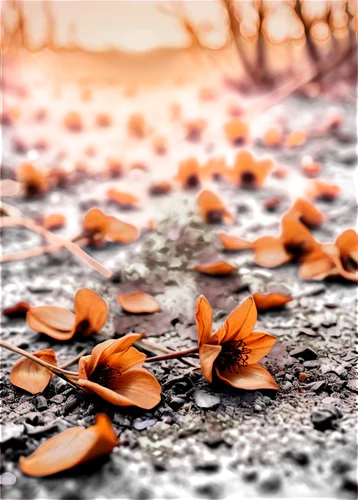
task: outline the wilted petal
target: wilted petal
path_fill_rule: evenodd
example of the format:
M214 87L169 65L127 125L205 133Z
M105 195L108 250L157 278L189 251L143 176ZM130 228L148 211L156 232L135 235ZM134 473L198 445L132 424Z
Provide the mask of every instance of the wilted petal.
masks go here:
M139 237L140 233L137 227L133 225L120 220L113 216L108 216L107 219L108 226L106 235L108 239L114 242L123 243L129 243L135 241Z
M24 474L38 477L51 475L68 469L98 457L109 454L118 443L118 439L109 419L105 414L99 414L96 418L96 424L85 429L78 427L70 429L50 439L41 445L33 454L28 457L21 457L19 461L20 468Z
M271 236L264 236L259 238L253 242L253 248L255 252L255 256L254 259L256 263L264 267L276 267L289 262L292 258L286 251L282 242L280 238Z
M58 340L69 340L74 334L75 315L71 312L63 308L55 306L39 306L31 308L27 313L26 319L29 326L35 331L39 333L43 333Z
M107 401L114 405L121 406L136 406L147 409L151 409L160 402L161 387L155 377L146 370L142 368L139 369L135 368L125 372L123 375L118 376L116 380L112 380L112 388L105 387L97 383L84 379L79 379L79 383L82 388L89 392L95 393Z
M140 291L131 294L125 295L118 295L117 297L118 301L121 306L126 312L138 314L147 313L152 313L156 312L160 310L160 306L158 302L152 297L150 295Z
M206 380L210 383L212 382L212 377L213 365L215 361L219 355L222 349L221 345L217 345L203 344L199 349L199 355L200 359L201 371Z
M268 354L271 350L272 346L276 343L277 339L273 336L264 332L253 332L250 336L246 338L245 342L247 348L251 350L249 354L247 362L250 365L255 363Z
M108 315L108 307L105 301L94 291L86 288L82 288L76 294L74 303L75 317L75 325L76 333L86 336L95 333L99 333L106 322Z
M212 335L212 318L213 314L212 309L208 301L204 296L200 296L197 300L196 305L196 321L198 332L198 345L200 346L207 343L210 339Z
M242 250L251 249L253 244L249 241L242 238L230 235L223 232L221 232L218 236L222 244L226 250L233 251L238 251Z
M267 293L269 294L254 293L253 296L256 306L259 311L266 311L272 309L281 308L287 303L293 300L292 297L277 293Z
M261 364L251 364L246 367L240 368L237 373L227 370L219 370L215 365L216 372L219 378L225 383L236 388L249 390L270 389L278 390L279 388L272 376Z
M135 205L139 203L139 199L131 194L129 193L123 192L113 188L111 188L106 193L109 199L113 202L122 207L130 207Z
M195 270L196 270L204 274L216 276L224 276L229 275L236 271L236 267L227 262L223 261L217 261L207 264L199 265L195 266Z
M246 299L230 313L225 322L224 326L226 330L226 333L221 342L228 342L231 340L243 340L251 334L257 319L257 312L255 303L253 297L251 296Z
M27 358L22 358L16 362L10 374L10 380L13 385L33 394L42 393L47 386L53 375L50 371L31 360ZM57 365L56 354L52 349L47 349L36 352L32 355L55 366Z

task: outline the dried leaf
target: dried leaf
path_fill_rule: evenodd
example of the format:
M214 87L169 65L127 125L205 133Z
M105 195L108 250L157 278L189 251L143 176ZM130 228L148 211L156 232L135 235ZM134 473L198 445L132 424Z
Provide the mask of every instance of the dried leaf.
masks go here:
M121 306L126 312L131 313L139 314L146 313L152 313L156 312L160 310L160 306L156 300L152 297L144 292L139 291L134 293L126 295L118 295L118 301Z
M262 310L266 309L270 309L273 307L280 307L291 302L292 302L292 298L281 294L282 293L268 293L266 294L264 293L255 292L252 294L255 300L257 308Z
M48 476L59 472L64 471L88 461L111 453L114 447L118 445L118 440L108 417L104 414L98 414L96 418L96 424L85 429L80 427L72 428L50 439L42 444L34 453L27 457L20 457L19 466L22 472L27 475L37 477Z
M225 261L217 261L211 263L199 265L195 266L195 270L199 271L199 272L207 275L220 276L224 276L229 275L236 271L236 267Z
M37 394L44 391L51 379L53 375L50 371L27 358L22 358L16 362L10 374L10 380L13 385L33 394ZM51 349L46 349L33 353L34 356L55 366L57 366L56 353Z

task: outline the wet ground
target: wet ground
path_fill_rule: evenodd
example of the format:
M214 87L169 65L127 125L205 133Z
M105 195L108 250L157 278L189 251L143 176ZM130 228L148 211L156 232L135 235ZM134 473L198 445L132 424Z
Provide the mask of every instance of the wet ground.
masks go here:
M2 338L30 352L53 347L60 363L103 340L134 331L146 331L147 338L175 350L194 346L197 338L194 315L195 299L203 293L214 308L214 327L220 326L228 312L251 293L286 286L294 299L284 310L260 314L256 329L274 334L279 340L263 363L270 370L280 387L280 391L243 391L206 383L198 371L174 360L151 365L163 388L162 402L152 411L114 407L98 399L84 395L54 377L42 395L34 396L12 386L8 377L17 355L2 352L2 496L9 499L174 498L229 498L266 496L355 498L357 489L355 411L357 387L355 364L356 284L341 281L303 282L294 263L271 271L253 264L251 252L224 254L216 234L224 227L205 224L195 211L196 192L185 192L178 185L170 195L151 198L146 192L153 179L172 178L179 160L195 153L201 161L215 153L225 154L229 162L236 150L226 144L221 130L227 99L239 99L221 85L213 101L199 102L195 87L177 89L178 99L193 116L210 120L201 140L195 144L184 140L182 125L167 130L169 103L173 101L173 92L158 91L147 100L144 93L137 98L119 97L118 106L123 111L112 127L98 131L91 121L102 104L110 111L113 88L95 90L91 103L80 102L73 87L55 95L40 85L21 101L24 114L18 125L4 128L3 176L11 176L21 158L39 156L46 166L54 166L60 150L65 150L70 166L76 152L83 160L86 147L93 144L97 154L85 160L94 171L66 188L57 188L40 199L8 199L30 217L56 212L66 214L68 223L58 234L74 237L80 230L80 220L92 205L137 224L143 230L139 240L129 245L108 244L102 249L86 249L100 262L117 274L118 283L107 280L63 249L50 255L2 264L2 309L22 300L34 305L52 304L71 308L76 290L86 286L99 292L109 304L110 318L100 336L61 344L30 330L24 319L2 319ZM301 158L308 153L323 165L322 178L341 185L341 196L332 203L317 203L322 212L334 214L354 201L355 135L355 99L329 100L323 96L314 99L296 95L257 118L252 126L253 142L250 146L257 155L269 152L279 164L289 169L288 179L269 179L266 187L257 191L242 190L220 181L211 183L227 203L236 220L229 232L248 239L279 232L279 219L294 197L302 194L306 180L301 173ZM17 466L18 457L32 453L42 441L76 425L90 425L101 410L110 416L121 443L107 460L42 480L24 477ZM329 110L339 110L346 121L337 133L310 139L303 147L293 150L282 148L270 152L255 139L267 124L282 123L287 130L309 129L321 122ZM171 137L167 155L157 158L150 149L150 139L126 141L125 119L131 106L139 108L147 101L157 114L147 113L152 124ZM115 295L139 289L152 294L161 305L161 311L151 315L128 315L121 310ZM1 236L4 255L42 245L41 238L23 229L4 229ZM327 222L314 234L320 241L331 242L346 228L355 226L356 213L353 207ZM239 268L231 277L218 278L201 276L193 270L194 265L221 256ZM141 197L141 209L123 212L104 198L108 186L122 187ZM105 157L114 151L122 157L127 173L117 181L98 176ZM60 117L73 106L85 114L86 128L78 135L65 132ZM45 124L30 127L33 113L41 101L50 104L55 97L58 105ZM274 197L281 201L277 211L269 214L264 207L265 200ZM24 139L30 152L15 151L14 138ZM49 148L39 153L33 145L43 135ZM149 219L158 221L154 232L144 229ZM128 167L139 161L148 166L148 171Z

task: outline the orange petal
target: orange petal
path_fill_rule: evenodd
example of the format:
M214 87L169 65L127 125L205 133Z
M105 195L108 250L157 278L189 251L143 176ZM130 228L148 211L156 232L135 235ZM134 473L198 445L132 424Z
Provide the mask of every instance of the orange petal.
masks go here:
M196 321L198 332L198 343L199 347L209 341L212 335L212 318L213 314L212 309L209 303L205 297L202 295L197 299L196 306Z
M278 390L279 388L272 376L261 364L252 364L239 369L238 373L232 372L228 370L219 370L215 367L218 377L225 383L233 387L249 390L270 389Z
M233 222L233 218L223 202L218 195L211 191L206 189L202 191L199 195L197 199L197 204L200 210L201 214L203 218L206 222L212 222L217 223L223 222L229 224Z
M219 355L222 349L221 345L217 345L203 344L199 349L199 355L200 359L201 371L205 379L210 383L212 382L212 377L213 365L216 359Z
M350 258L357 262L358 260L358 236L357 232L353 229L346 230L337 238L335 243L339 250L342 258Z
M21 191L21 184L15 181L9 179L5 179L0 181L0 192L1 196L13 196L17 194Z
M139 199L129 193L123 192L113 188L108 190L106 194L111 201L122 207L130 207L135 205L139 203Z
M217 261L212 263L200 265L195 266L195 270L199 271L199 272L207 275L220 276L224 276L229 275L236 271L236 267L232 266L230 263L223 261Z
M186 160L182 161L179 166L177 176L176 174L175 180L179 181L183 186L185 188L189 188L198 187L200 184L200 165L198 161L195 157L191 157Z
M117 340L108 340L99 344L93 348L91 355L82 357L79 362L79 378L89 378L97 366L97 365L103 363L111 356L116 353L126 352L136 341L142 338L143 334L131 333L133 334L128 334Z
M161 388L157 380L153 375L143 368L135 369L127 370L123 375L118 376L114 382L115 388L111 389L85 379L79 379L79 383L82 388L89 392L95 393L99 396L112 404L119 406L136 406L147 409L150 409L157 405L160 401Z
M118 368L122 373L127 370L134 367L141 368L146 358L145 354L140 352L133 347L128 347L130 348L122 352L112 354L107 358L106 363L109 367L114 368Z
M223 156L215 157L215 156L208 159L206 163L201 167L201 173L203 177L216 179L224 176L228 167L227 168L226 158Z
M51 214L44 218L43 226L47 229L50 230L62 228L66 223L66 218L63 214Z
M101 210L97 208L93 208L87 212L84 218L83 222L83 226L85 230L89 232L89 234L94 234L98 233L103 236L106 234L108 226L107 217Z
M63 308L54 306L38 306L30 309L27 313L26 319L29 326L35 331L39 333L43 333L58 340L69 340L74 334L75 315L71 312Z
M108 239L114 242L124 243L130 243L139 238L140 232L137 227L133 225L120 220L112 215L107 217L108 226L107 231L107 235Z
M277 339L273 336L264 332L253 332L250 336L246 338L245 342L247 348L251 350L250 354L249 352L247 363L250 365L255 363L268 354L271 350L272 346L276 343Z
M224 337L221 342L228 342L232 340L243 340L251 334L257 319L257 312L255 303L253 297L251 296L246 299L233 310L227 318L224 325L226 332Z
M53 375L50 371L27 358L22 358L16 362L10 374L10 380L13 385L33 394L42 393L47 386ZM51 349L45 349L32 354L36 357L53 365L57 366L56 353Z
M339 249L333 245L323 245L322 248L316 250L307 256L300 268L300 276L305 279L322 280L329 276L335 275L339 274L333 257L336 256L337 260L339 260Z
M249 150L242 150L236 155L234 166L234 170L236 177L236 182L243 187L250 187L254 188L261 187L272 170L274 165L273 161L269 158L258 160L255 159Z
M266 311L272 309L282 308L284 304L285 304L293 300L291 297L287 296L277 293L267 293L269 294L254 293L253 296L256 306L259 311Z
M280 145L282 142L282 135L280 129L277 127L271 127L266 130L266 131L263 137L263 139L267 146L271 147L275 147Z
M46 441L32 454L28 457L21 457L19 461L19 466L23 473L32 476L38 477L51 475L66 470L83 463L101 456L110 454L114 447L118 445L118 439L109 419L105 414L97 414L95 425L91 426L86 429L79 427L72 428Z
M298 147L302 145L306 142L307 138L306 133L302 131L296 131L291 133L287 136L285 144L289 148L294 148Z
M74 303L75 317L75 329L76 333L85 336L100 332L107 320L108 316L108 307L105 301L94 291L86 288L82 288L76 294Z
M238 251L252 248L252 244L250 241L234 236L228 234L223 232L222 232L218 234L218 236L222 244L226 250L233 251Z
M118 295L117 297L118 301L121 306L126 312L138 314L147 313L152 313L160 311L160 306L158 302L152 297L144 292L139 291L131 294L125 295Z
M281 238L270 236L264 236L259 238L252 243L255 254L254 260L258 264L265 267L276 267L286 263L290 261L292 257L287 253L282 242Z
M306 194L309 198L316 199L321 199L331 201L335 199L340 195L341 189L338 185L332 184L326 182L321 180L316 179L311 181L307 184Z
M30 305L26 302L21 301L14 305L14 306L4 309L2 312L3 315L12 318L21 317L25 317L27 312L30 308Z
M224 125L225 134L228 140L229 141L236 145L241 144L247 141L248 136L249 132L249 127L247 123L240 118L234 117Z
M20 163L19 167L16 173L17 177L17 180L23 184L28 194L35 193L41 193L46 192L49 186L48 181L48 176L42 165L37 165L27 161L23 161L25 162Z
M282 231L281 239L284 245L285 250L297 258L301 258L306 255L319 248L320 248L320 244L316 242L313 236L307 227L298 220L292 217L292 214L287 213L283 216L281 221Z

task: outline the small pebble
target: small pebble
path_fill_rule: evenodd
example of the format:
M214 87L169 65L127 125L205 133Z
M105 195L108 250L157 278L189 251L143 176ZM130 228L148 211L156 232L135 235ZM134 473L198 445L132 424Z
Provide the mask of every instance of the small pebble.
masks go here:
M323 404L325 405L329 405L335 401L336 401L336 398L332 398L328 396L327 398L323 398L322 401Z

